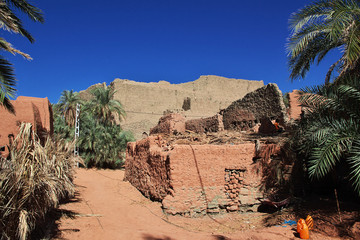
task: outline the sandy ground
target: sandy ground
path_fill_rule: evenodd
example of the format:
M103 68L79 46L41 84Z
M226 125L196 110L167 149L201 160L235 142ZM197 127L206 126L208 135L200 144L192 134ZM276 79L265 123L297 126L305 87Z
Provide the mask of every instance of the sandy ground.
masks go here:
M124 171L120 170L94 170L78 169L74 181L77 187L77 193L74 199L60 206L63 216L56 221L57 233L53 239L77 239L81 240L98 239L110 240L114 239L168 240L180 240L195 239L199 240L246 239L252 240L273 239L279 240L286 239L299 239L295 234L294 227L288 226L275 226L267 228L263 226L263 221L267 214L261 213L247 213L241 214L235 213L212 216L205 216L201 218L188 218L177 216L168 216L163 214L160 203L151 201L146 198L129 183L123 181ZM338 239L311 232L310 239Z

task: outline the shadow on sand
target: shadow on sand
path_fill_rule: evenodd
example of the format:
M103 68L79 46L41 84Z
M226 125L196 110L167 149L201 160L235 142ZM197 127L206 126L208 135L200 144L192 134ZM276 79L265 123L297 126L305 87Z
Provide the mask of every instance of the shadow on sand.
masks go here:
M77 217L78 213L73 211L68 211L70 210L56 208L49 211L46 215L44 220L38 224L38 225L32 232L29 239L41 239L46 240L54 238L61 239L61 232L64 231L72 231L76 232L81 230L77 229L59 229L59 220L62 218L69 218L73 219ZM73 198L62 201L61 201L59 205L70 203L80 202L79 194L80 193L76 192L74 197Z
M172 238L167 236L163 237L155 237L149 234L144 234L143 237L144 240L175 240ZM230 238L220 235L213 235L211 239L214 240L231 240Z

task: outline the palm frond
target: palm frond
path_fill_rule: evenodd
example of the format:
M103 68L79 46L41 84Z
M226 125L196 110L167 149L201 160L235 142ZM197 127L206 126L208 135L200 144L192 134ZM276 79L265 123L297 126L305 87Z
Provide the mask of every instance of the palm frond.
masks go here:
M16 49L9 43L4 39L2 38L0 38L0 48L13 54L13 55L18 54L29 60L32 60L31 56L28 54L24 53L17 49Z
M0 173L0 207L0 213L1 239L27 239L28 233L33 229L38 221L43 221L46 213L52 208L57 206L60 199L69 196L73 196L75 189L72 183L73 176L73 168L77 161L70 150L71 148L65 144L53 141L48 139L44 146L41 145L35 133L33 133L31 124L27 123L20 126L19 133L10 147L10 160L5 161L9 163L6 167L2 166Z
M43 13L42 13L41 9L38 8L28 2L29 1L23 0L6 0L7 3L12 5L14 6L26 14L27 14L30 19L34 21L43 23L44 21Z
M12 31L12 32L21 34L22 35L27 38L30 42L34 42L34 39L28 31L22 26L22 22L13 12L8 6L8 5L3 2L0 5L0 27L8 31Z
M323 117L316 120L314 125L310 126L307 130L309 130L307 137L311 142L306 143L309 155L308 169L310 177L315 178L321 178L328 174L346 153L350 151L353 142L358 136L359 125L357 122L350 119L337 119L330 116L328 117Z
M344 53L341 59L331 66L324 81L328 83L335 67L338 65L346 72L349 68L353 70L359 61L360 51L359 24L360 2L352 0L334 0L330 1L324 0L320 0L308 5L290 16L289 25L292 31L287 44L287 51L289 55L289 67L291 71L290 79L304 78L317 57L317 63L323 60L329 51L333 49L338 49L343 46Z
M12 66L8 61L4 59L0 56L0 104L8 110L14 113L14 108L13 108L11 103L9 100L15 96L16 90L15 88L16 82L13 71Z
M292 14L289 20L289 25L290 27L295 33L299 31L303 28L313 23L320 22L329 15L328 10L329 6L329 2L324 0L320 1L315 2L317 3L307 5L296 12Z
M360 140L359 138L354 141L352 148L350 152L350 156L347 160L349 164L351 169L350 176L350 182L351 180L355 190L355 191L359 196L360 194Z

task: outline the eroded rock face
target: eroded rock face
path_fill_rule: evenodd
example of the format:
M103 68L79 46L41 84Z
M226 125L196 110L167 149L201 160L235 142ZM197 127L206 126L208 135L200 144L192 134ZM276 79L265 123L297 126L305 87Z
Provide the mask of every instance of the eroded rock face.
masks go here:
M0 125L0 147L5 146L9 144L9 139L15 138L18 132L19 125L23 122L27 122L32 124L34 130L37 134L42 142L43 142L48 134L53 135L53 116L51 104L47 98L40 98L19 96L16 100L10 101L13 105L16 112L15 115L10 113L2 107L0 107L1 124ZM7 147L5 147L5 151L1 153L4 157L8 155Z
M130 80L116 79L110 84L116 91L114 99L119 100L123 105L127 114L126 120L121 123L124 129L133 131L136 139L140 139L143 132L148 132L150 128L156 125L160 116L165 112L177 112L181 113L188 119L212 117L217 114L219 110L228 107L232 102L261 87L264 86L263 81L256 81L226 78L217 76L202 76L198 79L194 81L180 84L171 84L165 81L161 81L154 83L135 82ZM80 92L80 96L85 99L89 97L88 90Z

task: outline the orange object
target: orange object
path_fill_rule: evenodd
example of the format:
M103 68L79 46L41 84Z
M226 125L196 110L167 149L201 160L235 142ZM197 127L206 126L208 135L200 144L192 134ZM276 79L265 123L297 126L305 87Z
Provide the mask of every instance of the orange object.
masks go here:
M302 226L305 222L305 220L301 218L300 218L297 223L297 232L300 233L300 230L301 224Z
M304 219L301 218L297 223L297 231L300 235L300 238L303 239L309 239L309 230L307 225Z
M309 215L308 215L305 220L305 221L307 225L309 230L313 230L313 220L311 216Z

